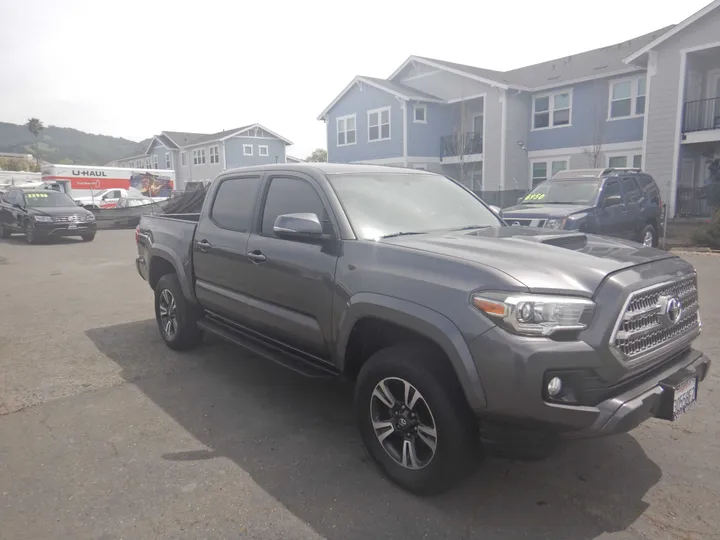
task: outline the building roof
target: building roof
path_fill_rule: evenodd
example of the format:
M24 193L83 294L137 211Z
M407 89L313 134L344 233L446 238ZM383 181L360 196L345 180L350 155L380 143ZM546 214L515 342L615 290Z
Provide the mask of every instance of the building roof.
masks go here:
M711 12L720 6L720 0L715 0L674 27L669 27L669 30L643 46L624 59L624 62L628 64L636 60L664 41L681 31L685 28Z
M181 132L177 132L163 131L162 134L166 136L179 147L184 147L197 145L226 139L233 136L254 128L259 128L282 141L287 145L294 144L289 140L272 131L260 124L255 123L236 128L222 131L210 134L204 134Z

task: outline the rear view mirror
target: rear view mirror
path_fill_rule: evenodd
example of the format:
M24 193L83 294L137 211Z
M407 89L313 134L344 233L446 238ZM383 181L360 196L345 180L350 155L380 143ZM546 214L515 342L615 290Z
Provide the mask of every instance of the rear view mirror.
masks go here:
M297 214L287 214L278 216L274 222L273 231L278 237L291 239L294 238L321 238L323 234L323 227L317 215L313 213L299 213Z
M607 197L603 200L602 207L605 208L622 204L622 197L619 195L614 195L612 196Z

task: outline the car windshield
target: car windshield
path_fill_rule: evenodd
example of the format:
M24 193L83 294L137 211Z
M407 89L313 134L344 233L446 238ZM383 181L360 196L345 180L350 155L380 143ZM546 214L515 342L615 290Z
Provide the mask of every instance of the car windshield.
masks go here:
M366 173L332 174L328 177L358 238L373 240L389 235L421 233L429 231L502 226L497 216L468 192L448 178L433 174L401 173L390 172L386 173Z
M593 202L597 196L601 185L601 181L596 179L571 179L569 180L563 180L547 181L540 184L522 199L521 204L532 204L536 203L547 204L588 204Z
M66 194L50 190L41 193L40 192L26 193L24 195L25 205L28 207L59 207L78 206Z

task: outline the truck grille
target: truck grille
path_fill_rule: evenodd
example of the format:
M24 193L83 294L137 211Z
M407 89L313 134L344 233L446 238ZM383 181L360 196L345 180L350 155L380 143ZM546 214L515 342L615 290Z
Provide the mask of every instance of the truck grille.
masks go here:
M511 225L529 226L536 227L543 227L545 223L546 219L522 219L510 218L504 217L506 222Z
M693 275L638 291L631 294L619 319L611 341L611 346L619 355L621 359L627 362L636 363L648 358L651 353L678 341L680 346L689 338L694 337L700 329L700 323L697 286L697 276ZM671 299L678 299L681 306L677 320L673 320L677 312L670 308Z

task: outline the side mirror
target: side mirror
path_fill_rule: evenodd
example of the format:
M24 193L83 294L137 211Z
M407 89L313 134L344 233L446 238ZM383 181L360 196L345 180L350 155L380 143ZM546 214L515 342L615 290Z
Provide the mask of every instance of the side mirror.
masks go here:
M77 205L78 206L82 207L83 205L84 204L80 201L75 201Z
M605 198L602 203L602 207L605 208L622 204L622 197L619 195L613 195L615 196L610 196Z
M317 215L313 213L299 213L291 214L279 215L276 219L273 227L273 231L278 237L290 239L310 239L314 238L319 239L323 237L323 227Z

